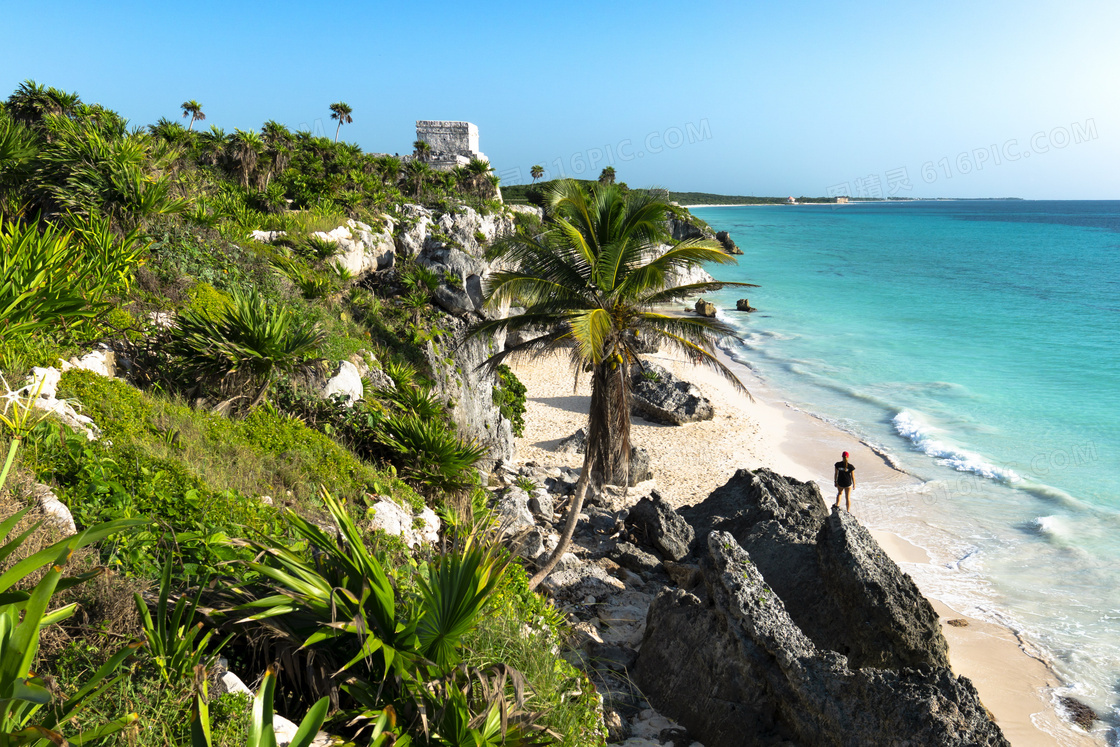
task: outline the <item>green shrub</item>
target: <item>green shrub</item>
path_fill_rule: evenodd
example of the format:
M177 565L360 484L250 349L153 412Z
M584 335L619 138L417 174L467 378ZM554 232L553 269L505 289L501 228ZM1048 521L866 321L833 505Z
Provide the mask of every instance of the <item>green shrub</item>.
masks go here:
M466 662L475 666L487 661L500 660L519 671L525 678L529 695L525 707L543 714L541 723L562 738L561 744L567 747L589 747L606 745L606 735L598 694L587 676L560 656L567 629L565 619L546 598L529 590L527 573L520 565L511 564L484 611L485 617L463 642L469 651Z
M172 353L181 357L182 363L200 382L219 389L225 395L250 400L249 409L259 404L278 375L306 373L315 365L313 358L324 338L323 332L315 325L299 320L289 307L270 303L255 290L247 293L233 292L231 305L220 317L213 319L187 309L181 314L171 343Z
M204 318L214 321L223 317L229 311L232 301L229 295L218 290L208 283L201 282L194 285L188 294L188 308L193 312Z
M510 421L513 434L518 437L524 436L524 414L526 410L526 396L527 390L509 367L505 365L501 365L498 370L498 376L499 384L493 387L492 401L499 409L501 415Z
M184 489L197 489L211 494L229 490L248 496L269 495L279 501L289 497L298 506L313 502L321 483L337 495L357 500L366 492L392 495L396 500L422 502L395 477L369 465L324 434L268 406L253 410L244 420L235 420L152 396L119 381L107 379L87 371L72 370L62 374L59 395L75 399L103 430L103 443L112 442L111 457L116 459L127 453L149 468L176 474L186 473L191 479ZM292 390L281 388L289 398Z

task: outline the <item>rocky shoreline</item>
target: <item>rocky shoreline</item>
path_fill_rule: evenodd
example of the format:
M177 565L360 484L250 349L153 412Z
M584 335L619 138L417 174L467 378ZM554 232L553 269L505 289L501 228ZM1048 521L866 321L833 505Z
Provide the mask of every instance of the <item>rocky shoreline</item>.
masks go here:
M694 506L673 510L648 481L629 491L612 487L589 503L577 526L574 548L543 587L575 622L577 664L588 671L604 699L605 716L612 740L627 747L701 744L710 747L781 744L890 745L1009 745L968 680L952 673L936 613L915 586L850 513L827 510L816 486L761 469L738 471L728 483ZM504 531L531 560L547 552L558 518L543 496L560 498L574 489L575 470L528 463L506 473L511 485L501 490L498 505ZM511 483L518 479L542 485L532 495Z

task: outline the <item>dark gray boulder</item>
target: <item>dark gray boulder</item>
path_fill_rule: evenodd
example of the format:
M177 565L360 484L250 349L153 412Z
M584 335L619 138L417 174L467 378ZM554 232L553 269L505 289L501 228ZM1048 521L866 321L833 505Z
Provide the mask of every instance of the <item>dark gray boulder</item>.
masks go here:
M609 553L608 557L621 566L637 573L653 573L661 564L658 558L633 544L628 542L619 542Z
M689 554L694 537L693 528L673 509L663 500L657 491L653 491L649 497L643 498L630 509L625 521L626 525L641 544L655 549L668 559L677 561Z
M748 312L752 312L758 310L749 305L749 299L744 298L736 300L736 310L741 311Z
M702 503L681 508L680 512L702 538L711 530L727 531L739 539L761 523L774 522L790 533L807 542L815 541L816 536L828 515L828 510L815 482L803 482L763 468L754 471L739 469L727 483L715 490Z
M783 601L788 613L802 631L820 648L843 654L853 668L871 666L884 668L948 666L947 647L936 615L910 578L878 547L869 534L849 514L831 516L816 484L778 475L768 469L741 470L700 504L679 509L701 539L711 531L728 531L749 554L767 583Z
M990 717L969 680L955 676L947 667L893 670L852 669L844 656L819 649L792 620L781 598L768 585L750 555L726 532L708 534L701 559L703 584L692 593L677 589L663 590L650 607L645 632L632 675L655 708L684 725L692 736L710 747L735 747L789 743L808 746L831 745L858 747L937 745L941 747L1002 747L1009 744Z
M887 668L948 666L948 647L940 627L938 615L914 583L881 548L870 534L850 513L835 507L819 533L816 547L822 580L837 608L856 612L860 618L854 621L862 634L851 640L848 657L860 665Z
M631 413L652 422L669 425L680 425L685 423L709 420L714 417L714 409L709 401L695 385L676 377L663 367L646 361L641 368L635 366L631 374Z

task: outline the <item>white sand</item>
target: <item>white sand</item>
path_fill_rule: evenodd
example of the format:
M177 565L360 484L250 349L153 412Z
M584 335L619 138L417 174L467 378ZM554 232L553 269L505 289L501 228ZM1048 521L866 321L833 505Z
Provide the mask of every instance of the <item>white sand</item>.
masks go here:
M648 450L659 491L674 507L697 503L728 481L737 469L766 467L797 479L818 481L827 501L831 504L832 465L844 449L852 453L852 462L860 466L851 509L857 518L870 516L876 509L871 500L861 504L860 485L874 485L877 490L914 483L915 479L890 467L883 458L847 434L778 400L747 369L723 358L755 396L752 402L717 373L662 354L649 357L700 388L716 409L714 420L680 426L664 426L632 419L631 443ZM1050 690L1062 684L1047 665L1027 653L1010 629L970 618L966 627L947 626L945 620L964 618L937 599L932 599L943 623L954 671L970 678L1009 740L1017 747L1103 744L1061 720L1051 703ZM525 434L517 443L517 460L579 467L583 458L553 453L559 441L586 425L589 401L589 377L581 374L578 388L573 390L574 375L567 358L558 357L517 363L513 368L528 390ZM900 565L931 562L923 549L889 532L878 531L874 534L889 555Z

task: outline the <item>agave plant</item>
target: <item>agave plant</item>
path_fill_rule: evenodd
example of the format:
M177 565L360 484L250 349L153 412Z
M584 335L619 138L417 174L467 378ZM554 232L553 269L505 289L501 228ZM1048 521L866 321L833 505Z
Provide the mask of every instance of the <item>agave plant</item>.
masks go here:
M472 441L464 442L448 425L438 419L427 418L411 413L391 414L384 417L378 440L392 452L402 474L426 487L429 492L456 493L470 487L476 480L471 468L487 454L487 448Z
M182 595L169 610L173 561L169 558L162 571L160 588L154 618L141 594L136 592L134 599L141 621L151 657L165 682L173 686L185 681L200 667L208 667L231 638L232 633L212 649L208 648L214 631L208 631L199 638L204 624L193 622L205 583L200 583L193 600Z
M260 403L272 384L281 373L295 374L311 372L319 361L313 357L326 336L316 325L298 321L290 308L280 304L271 304L255 290L247 293L234 289L231 302L221 315L211 318L188 308L181 313L172 346L174 352L182 356L187 367L203 381L216 383L230 396L248 396L246 392L255 391L249 409Z
M95 271L93 267L77 267L75 261L78 247L73 244L69 234L50 225L40 230L37 224L0 223L0 344L11 337L54 326L63 321L94 317L100 310L97 303L88 303L79 290Z
M434 559L413 586L407 579L392 577L375 554L369 550L344 505L324 490L321 497L337 528L337 534L326 531L291 512L285 516L305 547L279 547L270 539L236 541L257 551L259 559L245 564L267 582L268 592L262 596L238 587L229 592L239 602L216 614L238 618L239 626L264 626L271 634L270 638L256 637L259 645L270 647L267 655L290 662L284 673L294 679L292 689L315 696L326 695L341 706L350 723L374 727L390 706L417 725L422 721L424 699L433 695L428 685L447 676L460 661L463 637L477 624L483 607L505 572L505 561L469 537L458 550Z

